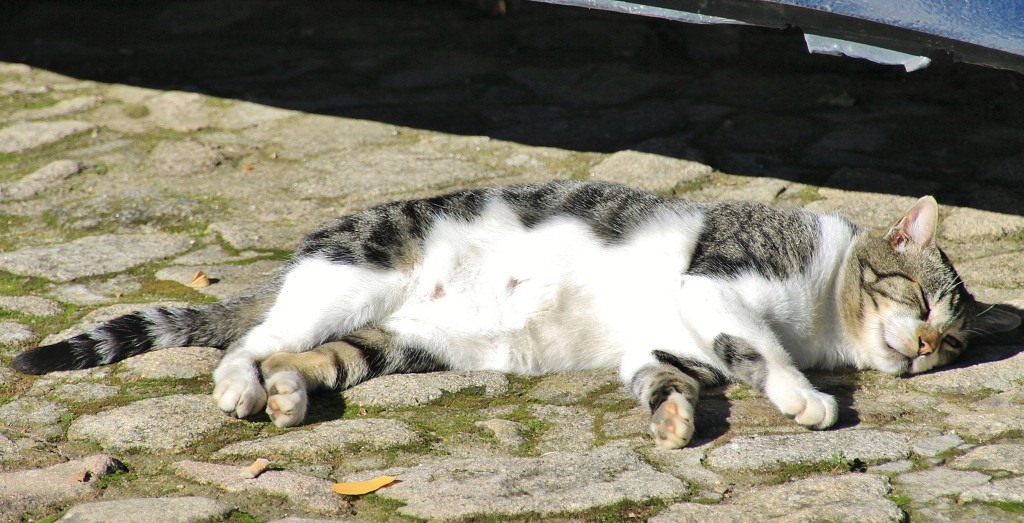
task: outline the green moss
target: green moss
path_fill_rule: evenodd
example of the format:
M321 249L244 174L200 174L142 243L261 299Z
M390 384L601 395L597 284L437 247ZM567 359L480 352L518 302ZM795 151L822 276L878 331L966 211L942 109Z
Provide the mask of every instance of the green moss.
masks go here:
M668 506L671 501L658 498L642 501L623 501L604 507L587 511L578 515L587 521L592 521L598 523L612 523L626 521L645 521Z
M23 216L0 214L0 251L9 251L14 250L17 246L15 242L13 233L16 229L23 228L26 224L30 222L29 218Z
M212 197L191 195L175 197L167 194L167 201L177 203L177 208L170 203L160 211L152 211L150 199L113 199L100 201L88 199L83 199L67 202L58 209L49 209L43 213L43 219L48 228L62 230L65 242L92 235L121 232L144 227L148 229L155 228L164 232L203 235L210 223L196 218L206 215L216 215L222 213L228 206L224 200Z
M66 303L60 303L63 312L53 316L34 316L11 310L0 309L0 319L16 321L30 327L37 336L19 344L26 346L33 344L47 334L61 331L75 324L84 314L83 309L77 305ZM34 295L44 294L51 284L45 280L32 277L15 275L8 273L0 272L0 295Z
M744 400L757 397L754 391L748 386L744 384L732 384L725 388L724 393L726 397L731 400Z
M972 391L970 395L978 397L976 399L983 399L987 397L991 396L1000 392L999 390L987 387L982 387Z
M398 514L398 510L405 505L405 503L395 500L382 497L376 494L371 493L366 495L357 497L351 496L346 496L347 499L351 500L359 519L365 521L373 521L397 523L404 522L424 521L423 519L400 515Z
M6 166L17 163L19 156L14 153L0 153L0 168L6 167Z
M830 467L831 467L830 472L865 472L865 463L858 458L848 458L842 450L837 450L827 462Z
M903 513L903 521L917 521L918 519L914 513L912 505L913 500L908 496L900 494L890 494L889 499L893 501Z
M222 108L224 109L229 108L235 105L235 102L231 100L217 97L209 96L205 96L205 104L210 107L217 108Z
M12 113L27 110L39 109L56 105L60 100L51 93L25 93L23 92L0 96L0 108L4 108L3 112Z
M1024 503L1017 502L1003 501L995 501L987 503L1000 509L1004 511L1016 514L1024 514Z
M702 176L695 179L679 182L672 190L672 196L684 196L688 193L696 192L704 188L712 182L712 176Z
M797 201L805 204L824 199L819 193L819 188L814 186L806 185L799 190L792 193L787 192L782 195L781 200L786 201Z
M208 374L191 378L175 378L171 377L153 378L144 378L132 381L125 384L120 395L120 399L127 403L149 398L178 394L207 394L212 388L212 379Z
M103 490L110 488L114 486L130 482L138 478L138 474L132 471L134 467L126 467L127 470L120 470L107 474L101 475L93 484L94 487Z
M271 431L274 427L270 422L241 420L241 421L228 423L217 430L206 435L190 446L190 452L198 455L214 453L233 443L265 438L271 435ZM210 392L211 388L206 391Z
M400 420L410 425L423 439L423 443L384 451L385 458L390 462L403 453L433 453L445 443L470 439L480 443L496 443L493 434L488 430L475 424L495 416L485 413L491 409L507 408L509 412L501 414L500 418L520 423L522 427L520 434L524 439L524 444L514 453L522 455L535 454L536 442L541 434L551 428L551 424L533 415L529 409L536 401L521 398L527 392L522 384L532 382L516 377L510 377L510 389L508 393L497 397L485 396L483 387L471 388L455 393L447 393L431 404L408 407L380 407L346 406L340 393L314 395L315 407L310 408L309 423L336 419L340 416L345 419L358 419L386 417ZM348 450L361 452L366 449L355 447Z
M561 158L547 158L543 159L546 168L546 172L550 173L552 178L564 178L578 180L586 180L590 179L589 171L604 159L605 155L596 153L578 152L574 151Z
M65 156L68 151L98 144L107 139L107 135L100 130L95 138L91 132L83 131L52 143L46 144L18 153L0 153L0 183L15 181L36 170L57 158ZM0 107L3 107L2 97L0 97Z
M460 521L478 523L503 523L507 522L520 523L547 520L570 520L597 523L641 522L646 520L663 510L671 503L675 501L670 499L653 498L647 500L639 501L625 500L604 506L582 511L568 511L547 515L534 512L514 515L492 514L474 514L461 519Z
M891 496L890 495L890 499L900 507L904 507L908 506L912 503L912 499L908 496L899 494L895 494Z
M147 157L157 145L161 142L169 140L174 141L180 141L194 139L202 135L207 131L202 130L191 132L176 131L171 129L163 128L158 129L150 129L144 134L133 136L133 141L131 147L136 153Z
M126 116L130 118L137 119L143 118L149 116L150 112L149 108L145 105L141 104L130 104L125 106L123 110Z
M0 294L7 295L17 295L38 294L43 292L49 288L50 282L44 279L30 276L24 276L2 271L0 271Z
M807 477L811 475L824 473L829 474L839 474L853 472L862 472L866 470L867 464L858 458L848 458L843 451L837 450L830 459L818 461L786 464L774 471L774 475L769 482L773 484L778 484L793 480Z
M480 434L484 431L474 424L484 419L479 410L495 404L495 398L485 397L483 387L464 390L453 394L445 394L438 400L429 405L398 409L393 413L393 417L399 418L413 426L424 437L435 442L450 440L457 436L469 434Z
M236 509L231 511L228 516L226 520L227 523L260 523L263 521L249 514Z
M126 296L125 298L132 301L148 302L164 300L175 300L198 304L215 302L216 298L205 295L192 288L174 281L157 279L153 277L144 277L141 281L141 288L137 291Z

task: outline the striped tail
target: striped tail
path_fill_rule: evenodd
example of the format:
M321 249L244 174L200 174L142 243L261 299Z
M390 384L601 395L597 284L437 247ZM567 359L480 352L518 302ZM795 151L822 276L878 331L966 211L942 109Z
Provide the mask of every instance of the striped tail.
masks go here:
M224 349L261 322L273 303L274 295L268 287L254 294L203 306L178 308L164 307L147 309L115 318L88 332L58 343L39 347L17 355L11 364L14 369L27 374L44 374L49 372L84 369L113 363L135 355L159 349L183 346L206 346Z

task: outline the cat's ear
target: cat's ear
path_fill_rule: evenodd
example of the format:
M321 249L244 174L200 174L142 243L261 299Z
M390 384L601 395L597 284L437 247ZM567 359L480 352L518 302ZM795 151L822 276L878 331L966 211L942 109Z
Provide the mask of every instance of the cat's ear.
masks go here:
M938 221L938 204L932 196L925 196L920 199L897 223L890 228L886 236L893 248L901 251L910 248L921 250L934 246L935 237Z
M1021 325L1021 317L1014 313L998 307L979 302L975 302L976 315L970 320L970 329L985 334L994 334L1007 332L1015 329Z

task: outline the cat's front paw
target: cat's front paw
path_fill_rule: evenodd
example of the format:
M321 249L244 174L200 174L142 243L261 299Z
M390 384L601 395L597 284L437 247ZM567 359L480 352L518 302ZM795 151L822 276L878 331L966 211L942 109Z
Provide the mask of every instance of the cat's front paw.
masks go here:
M798 424L815 429L825 429L832 426L838 420L838 407L836 401L831 395L818 391L800 375L777 373L769 376L764 391L769 400L784 414L793 418Z
M839 406L833 396L812 389L795 391L799 399L790 402L790 409L781 411L784 415L793 417L793 421L808 428L821 430L833 426L839 418Z
M280 373L273 376L266 386L269 394L266 412L276 426L283 428L298 425L304 420L307 411L308 399L305 385L298 376L284 376Z
M798 412L790 414L798 424L814 429L825 429L834 425L838 418L838 406L834 396L814 390L799 391L803 398L803 408Z
M226 413L238 418L245 418L264 409L267 399L267 394L263 387L257 380L232 378L228 378L219 382L214 389L213 395L218 407Z
M666 399L652 414L650 429L656 444L661 447L672 449L684 447L692 438L694 431L694 424L693 407L681 393L673 392Z

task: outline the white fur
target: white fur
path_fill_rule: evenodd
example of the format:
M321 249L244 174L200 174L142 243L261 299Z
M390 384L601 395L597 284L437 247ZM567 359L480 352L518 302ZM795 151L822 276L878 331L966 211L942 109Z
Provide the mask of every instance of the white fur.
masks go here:
M250 333L224 359L215 374L217 405L241 417L262 409L267 399L253 365L277 352L301 352L374 321L395 335L399 344L421 348L456 370L486 369L531 374L577 369L618 367L626 382L643 366L656 362L651 351L659 350L714 364L712 341L722 332L743 338L756 345L767 363L766 395L782 410L807 426L824 427L836 421L835 401L814 389L794 366L834 366L846 361L834 303L838 273L851 242L850 228L833 217L822 217L820 246L805 273L780 282L753 275L726 280L685 274L703 221L698 211L666 211L620 242L608 244L581 221L568 216L551 219L533 228L522 227L513 210L500 202L491 202L480 217L468 222L444 218L434 225L425 241L424 258L408 273L360 268L313 258L303 260L289 271L277 300L262 324Z
M276 301L263 322L239 341L239 346L225 355L214 372L215 389L214 396L219 408L240 417L245 417L264 408L267 396L254 365L278 352L303 352L323 343L333 336L343 335L388 313L403 296L405 279L400 273L331 263L317 258L306 258L289 271Z
M420 347L428 347L456 369L488 369L531 374L585 368L613 367L619 364L623 352L635 345L637 350L649 350L676 338L672 325L678 289L699 224L699 216L664 215L658 223L620 245L607 246L580 221L568 217L551 220L533 229L523 228L507 206L495 202L472 224L445 222L435 227L426 242L426 257L410 279L408 296L386 320L385 327L399 335L400 342ZM438 284L445 294L437 298Z

